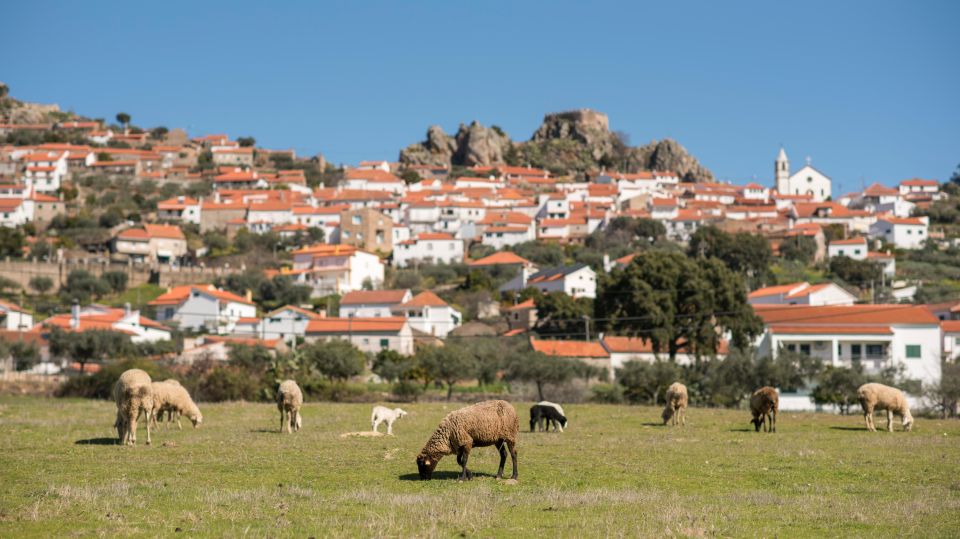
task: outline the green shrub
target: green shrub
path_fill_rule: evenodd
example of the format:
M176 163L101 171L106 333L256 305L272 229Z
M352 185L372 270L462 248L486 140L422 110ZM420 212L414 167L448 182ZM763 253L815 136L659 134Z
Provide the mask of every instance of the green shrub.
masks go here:
M97 373L87 376L78 376L70 379L57 390L56 397L73 397L107 399L112 399L112 388L123 372L129 369L141 369L145 371L155 380L162 380L172 377L171 371L155 362L144 359L133 359L110 364L105 366Z

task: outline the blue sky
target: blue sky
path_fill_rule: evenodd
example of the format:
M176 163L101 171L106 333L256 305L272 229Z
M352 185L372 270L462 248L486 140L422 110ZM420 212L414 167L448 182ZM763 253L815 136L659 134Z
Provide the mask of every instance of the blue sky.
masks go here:
M844 192L874 181L891 184L912 176L945 180L960 162L960 33L960 1L793 2L399 2L163 2L30 2L7 4L0 42L0 76L22 100L57 103L82 114L112 119L119 110L132 114L135 125L185 127L193 134L253 135L266 148L295 148L301 155L321 152L334 162L354 163L362 159L395 159L402 146L421 140L431 123L453 132L461 121L500 125L517 141L529 138L546 112L587 107L607 112L613 129L627 132L635 144L666 137L676 138L722 179L739 182L756 179L771 185L774 157L783 143L795 169L810 155L814 165L839 183L834 192Z

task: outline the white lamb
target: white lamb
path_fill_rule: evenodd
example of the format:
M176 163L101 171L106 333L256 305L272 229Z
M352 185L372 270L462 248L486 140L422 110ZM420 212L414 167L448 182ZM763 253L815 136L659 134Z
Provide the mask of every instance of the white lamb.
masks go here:
M371 421L372 425L372 431L376 432L380 423L386 422L387 426L387 434L392 436L392 426L395 421L404 416L408 413L399 408L391 409L381 406L375 406L372 411Z

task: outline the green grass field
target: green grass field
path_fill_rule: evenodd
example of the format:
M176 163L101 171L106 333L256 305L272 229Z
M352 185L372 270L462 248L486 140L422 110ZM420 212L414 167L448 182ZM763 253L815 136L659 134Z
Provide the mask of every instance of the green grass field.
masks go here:
M495 536L499 537L576 536L960 536L960 422L918 419L913 433L868 433L860 417L781 413L777 434L754 433L745 411L689 409L687 427L659 427L659 410L647 407L565 405L571 423L565 434L524 432L528 405L518 405L521 421L519 485L496 482L497 454L493 448L476 449L471 456L471 468L481 477L460 484L454 456L442 460L431 482L418 481L414 457L443 415L456 406L417 403L405 407L411 414L395 423L395 437L340 439L342 432L369 430L369 405L313 403L304 406L304 430L291 436L278 434L279 416L272 405L239 403L201 405L205 419L202 428L156 432L150 447L141 428L137 447L114 446L114 406L107 402L0 397L0 537L99 536L388 536Z

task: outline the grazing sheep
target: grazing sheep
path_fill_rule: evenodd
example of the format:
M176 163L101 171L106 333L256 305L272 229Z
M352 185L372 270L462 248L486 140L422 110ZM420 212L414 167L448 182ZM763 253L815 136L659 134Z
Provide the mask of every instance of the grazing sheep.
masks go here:
M180 419L182 415L187 416L191 421L195 429L202 423L202 415L198 407L193 400L186 389L175 380L167 380L159 384L154 384L155 391L158 385L166 385L167 387L160 390L164 396L164 402L160 409L161 415L164 411L168 412L168 420L171 421L176 417L178 428L182 430L182 425Z
M519 421L514 407L508 402L501 400L492 400L475 404L449 413L442 421L416 458L420 479L429 480L439 460L445 455L456 454L458 464L462 467L461 480L471 480L473 475L467 468L469 453L475 447L495 446L500 454L500 463L496 478L502 478L508 447L511 455L513 467L512 479L516 480L518 476L516 445L519 431Z
M672 426L678 424L685 426L685 411L688 405L688 394L686 386L679 382L675 382L668 387L665 394L665 407L662 413L664 425L672 419Z
M887 414L887 430L893 433L893 419L895 413L900 415L902 424L905 431L912 431L913 419L910 411L906 396L902 391L896 388L877 383L868 383L861 386L858 390L858 399L863 410L867 429L876 432L873 415L875 409L886 410Z
M398 419L408 414L405 411L399 408L390 409L382 406L375 406L372 411L371 421L372 427L372 431L376 432L380 423L385 422L387 423L387 434L392 436L392 424Z
M753 417L751 421L755 427L755 431L758 433L763 425L765 432L776 432L776 419L779 403L779 398L776 389L766 386L755 391L752 395L750 401L750 406Z
M536 404L543 406L549 406L555 408L559 414L565 418L568 418L562 407L558 404L552 402L546 401L541 401ZM562 426L555 423L554 425L555 429L559 428L559 431L562 433L564 428L568 427L569 423L569 419L567 419Z
M118 433L118 439L120 444L136 445L137 420L142 414L146 421L147 439L146 444L151 445L150 419L153 412L153 401L152 382L149 375L145 371L138 369L131 369L124 372L113 387L113 397L117 407L117 415L115 423Z
M549 431L552 424L555 431L563 432L563 427L567 426L567 418L559 411L557 406L553 405L539 403L534 405L530 409L530 431L533 432L538 426L540 431L544 431L544 423L546 426L546 430Z
M288 433L299 431L302 425L302 419L300 413L300 409L303 403L303 398L302 391L294 380L285 380L279 386L277 394L277 404L281 415L280 424L282 433L286 427Z

